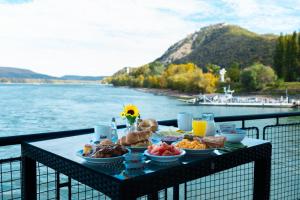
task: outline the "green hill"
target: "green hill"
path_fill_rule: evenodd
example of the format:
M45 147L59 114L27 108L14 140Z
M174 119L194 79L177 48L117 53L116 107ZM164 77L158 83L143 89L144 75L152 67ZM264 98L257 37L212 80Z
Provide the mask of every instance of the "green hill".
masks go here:
M196 64L201 67L202 67L210 63L218 65L226 68L230 65L235 62L240 64L244 67L258 61L266 65L273 65L273 57L277 36L269 34L261 35L255 33L235 25L217 24L201 28L199 31L189 35L187 37L171 46L161 57L156 60L166 64L173 63L177 64L191 62Z

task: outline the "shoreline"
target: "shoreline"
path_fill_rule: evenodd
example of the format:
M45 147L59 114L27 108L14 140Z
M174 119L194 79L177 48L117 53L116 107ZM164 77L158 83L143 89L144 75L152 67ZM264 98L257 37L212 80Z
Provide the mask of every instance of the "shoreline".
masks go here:
M150 88L132 88L134 89L141 92L147 93L151 93L155 95L160 95L172 97L176 98L189 99L194 98L198 96L198 94L194 93L181 92L174 90L168 89Z
M196 97L201 93L194 93L182 92L174 90L168 89L150 88L130 88L141 92L148 93L150 93L156 95L161 95L175 98L186 99L191 99ZM274 95L266 93L267 94L248 93L250 94L240 93L236 93L235 97L236 96L243 97L247 97L266 98L280 98L280 96L283 96L284 98L284 95ZM224 94L222 93L210 93L212 94L207 94L207 96L217 95L220 94ZM297 96L293 95L289 95L290 98L294 98Z

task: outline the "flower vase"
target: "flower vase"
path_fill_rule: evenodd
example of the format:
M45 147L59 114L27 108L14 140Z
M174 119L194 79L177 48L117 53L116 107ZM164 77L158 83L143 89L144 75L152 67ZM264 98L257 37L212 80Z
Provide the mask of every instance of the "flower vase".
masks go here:
M126 135L131 132L133 132L137 131L137 124L135 120L133 123L129 123L127 120L126 125L126 127L125 131Z

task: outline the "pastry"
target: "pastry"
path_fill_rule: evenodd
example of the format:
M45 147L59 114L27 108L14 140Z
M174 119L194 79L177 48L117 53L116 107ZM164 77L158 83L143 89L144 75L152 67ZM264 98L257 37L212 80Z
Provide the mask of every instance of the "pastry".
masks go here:
M108 139L105 139L101 141L100 144L101 145L111 145L114 143L112 141Z
M144 119L146 120L142 120L138 125L138 129L142 131L149 130L147 131L156 132L158 129L158 122L154 119Z
M89 155L92 151L92 149L93 149L91 144L85 144L83 150L83 155L85 156Z
M141 131L131 132L119 139L117 143L121 145L136 147L145 147L150 145L151 143L149 139L151 135L151 132L148 130L144 130L146 131Z
M207 136L202 138L202 142L206 144L209 148L220 148L224 147L224 146L226 139L224 136Z

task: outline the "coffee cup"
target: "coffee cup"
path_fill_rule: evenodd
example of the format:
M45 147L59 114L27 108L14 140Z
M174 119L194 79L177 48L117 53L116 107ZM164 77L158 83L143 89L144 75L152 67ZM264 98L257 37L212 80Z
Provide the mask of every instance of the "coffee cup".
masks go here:
M94 131L93 140L94 142L99 141L101 141L105 139L109 139L111 140L112 131L111 126L107 125L97 125L94 127Z

